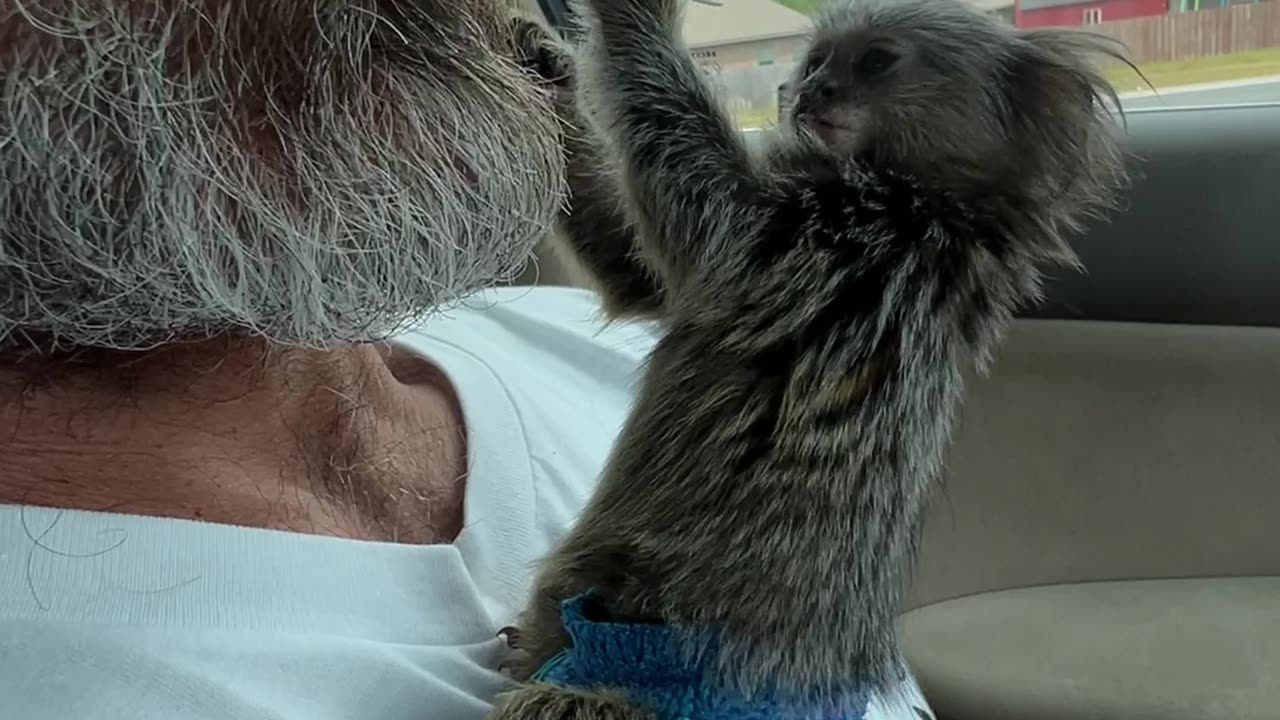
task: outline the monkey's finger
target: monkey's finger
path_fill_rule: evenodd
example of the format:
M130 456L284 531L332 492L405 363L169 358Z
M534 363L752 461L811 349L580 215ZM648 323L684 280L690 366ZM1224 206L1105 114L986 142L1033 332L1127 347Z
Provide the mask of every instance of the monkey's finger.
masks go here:
M514 626L506 626L498 631L497 636L504 639L509 646L514 647L520 636L520 629Z

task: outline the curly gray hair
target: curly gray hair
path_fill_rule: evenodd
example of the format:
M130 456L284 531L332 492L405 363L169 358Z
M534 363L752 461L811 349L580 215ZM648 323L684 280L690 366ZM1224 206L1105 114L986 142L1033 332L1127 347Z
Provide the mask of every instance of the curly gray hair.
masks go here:
M42 352L76 348L145 349L176 340L234 333L262 335L278 343L313 346L383 337L441 303L519 270L560 203L562 171L556 124L543 96L510 60L508 5L498 0L14 0L0 9L0 319L0 348L33 347Z

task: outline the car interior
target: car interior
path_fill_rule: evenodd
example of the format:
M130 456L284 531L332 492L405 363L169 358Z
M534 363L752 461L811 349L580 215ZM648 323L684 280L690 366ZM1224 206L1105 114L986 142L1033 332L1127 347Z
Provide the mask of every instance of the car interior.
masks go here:
M1161 107L1128 111L1124 141L1138 178L1120 210L1097 224L1075 243L1085 271L1056 273L1047 285L1047 298L1017 319L988 377L972 377L945 481L935 494L910 600L901 625L906 654L938 720L1274 720L1280 717L1280 359L1280 103L1178 107L1172 97ZM520 282L579 286L582 280L545 247ZM567 19L562 1L542 0L539 8L554 25Z

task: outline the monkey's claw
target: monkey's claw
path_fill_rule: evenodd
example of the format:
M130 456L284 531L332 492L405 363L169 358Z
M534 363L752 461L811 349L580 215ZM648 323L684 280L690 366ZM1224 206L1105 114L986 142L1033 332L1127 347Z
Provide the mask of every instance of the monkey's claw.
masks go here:
M520 637L520 631L518 627L514 626L506 626L499 630L497 635L505 640L507 646L514 649L518 646L518 641Z
M540 663L530 653L528 643L533 639L523 632L519 627L513 625L504 627L496 634L505 641L505 651L498 663L499 672L511 678L521 682L527 681L536 670Z

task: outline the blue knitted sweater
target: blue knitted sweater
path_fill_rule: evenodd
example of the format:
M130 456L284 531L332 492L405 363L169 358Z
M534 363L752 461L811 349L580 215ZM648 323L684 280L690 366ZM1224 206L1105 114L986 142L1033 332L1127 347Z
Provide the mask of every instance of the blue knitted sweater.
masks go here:
M591 688L608 688L624 692L631 703L654 714L659 720L863 720L867 706L867 696L861 695L823 704L803 703L772 693L746 699L713 682L705 662L690 660L677 633L671 628L659 625L600 622L587 619L584 608L590 597L584 595L569 600L562 605L562 620L572 640L572 646L550 660L539 670L533 679L566 687Z

